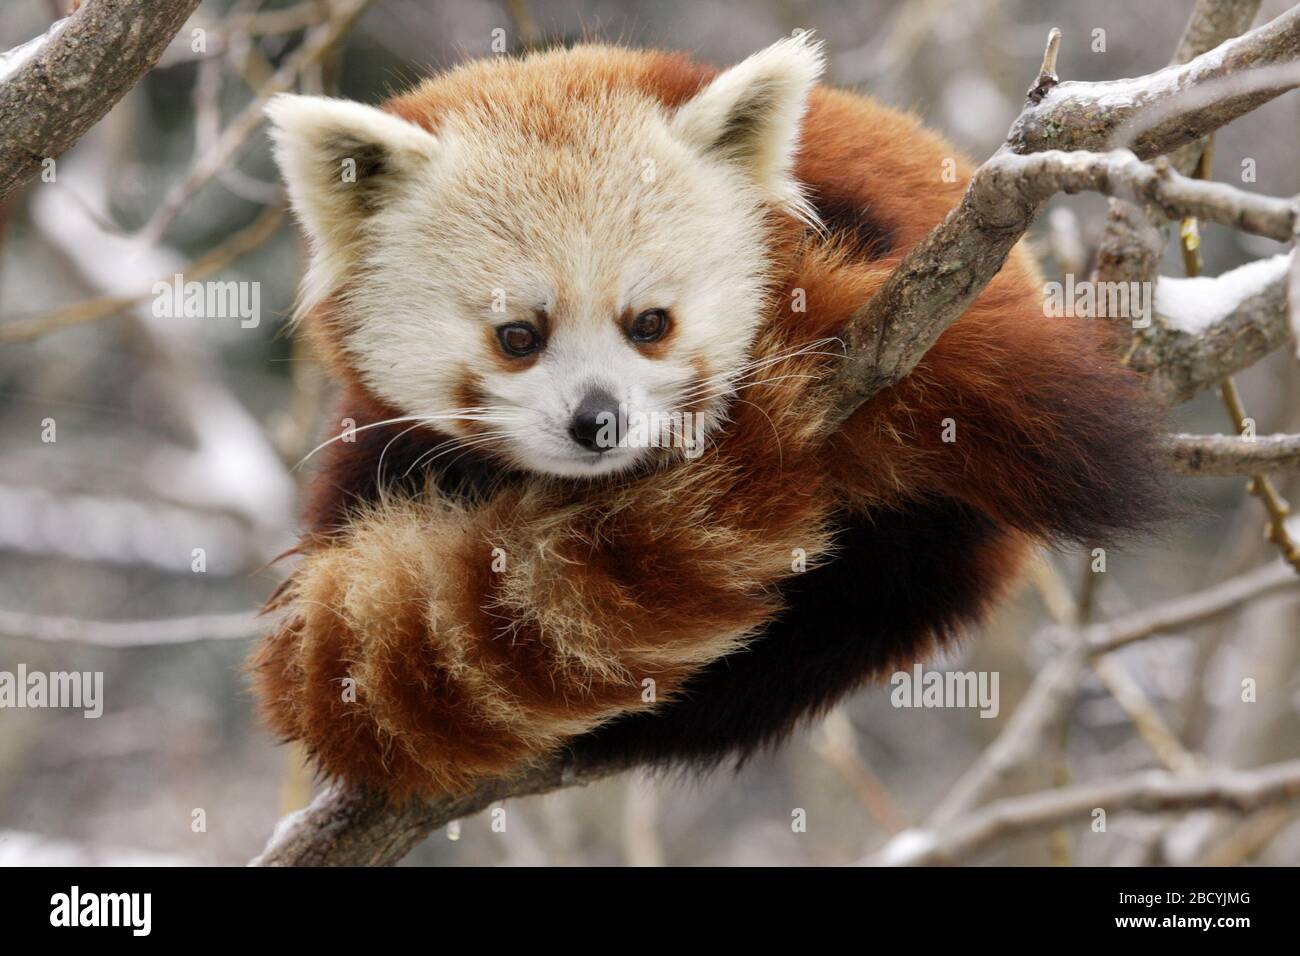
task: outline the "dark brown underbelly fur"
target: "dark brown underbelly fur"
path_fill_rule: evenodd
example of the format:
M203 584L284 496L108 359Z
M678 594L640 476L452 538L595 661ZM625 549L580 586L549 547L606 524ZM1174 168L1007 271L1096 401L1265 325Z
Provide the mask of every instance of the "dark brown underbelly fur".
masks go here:
M821 713L875 675L928 649L933 637L949 638L978 616L997 586L981 557L1001 533L987 518L952 500L941 499L875 514L872 519L846 515L838 536L838 556L792 579L785 592L787 610L745 649L710 664L687 684L684 695L658 711L622 717L574 741L571 749L579 765L649 765L706 769L733 758L738 765L764 746L777 744L803 719Z

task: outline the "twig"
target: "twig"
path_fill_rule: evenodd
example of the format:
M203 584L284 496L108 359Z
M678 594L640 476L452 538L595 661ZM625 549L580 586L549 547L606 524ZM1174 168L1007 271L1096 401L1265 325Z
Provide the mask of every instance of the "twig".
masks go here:
M1181 743L1140 686L1116 658L1106 654L1094 656L1090 662L1092 669L1108 692L1120 705L1139 734L1166 768L1176 772L1184 772L1195 767L1197 762ZM1034 579L1053 617L1058 623L1071 629L1071 642L1082 642L1081 627L1088 623L1084 605L1076 602L1053 565L1041 558L1037 563ZM1093 582L1100 575L1090 574L1084 582ZM1069 725L1062 722L1063 733Z
M1026 94L1029 102L1036 103L1040 102L1050 89L1058 84L1059 80L1056 70L1056 65L1062 38L1062 33L1060 29L1055 27L1050 30L1039 73L1035 81Z
M1103 809L1108 815L1124 811L1155 813L1213 808L1245 812L1300 799L1300 759L1245 772L1224 769L1181 777L1164 772L1147 772L1110 781L1000 800L939 830L907 830L862 863L869 865L924 865L956 863L1001 838L1036 832L1072 820L1082 827L1090 824L1094 810Z
M1298 587L1300 581L1285 563L1273 562L1200 591L1087 629L1085 636L1089 650L1093 655L1108 653L1128 644L1176 629L1202 623L1229 611L1252 599L1277 589Z
M0 202L41 167L43 161L60 156L97 122L154 66L166 47L197 6L200 0L91 0L40 46L39 50L0 85Z
M101 296L89 299L49 314L28 320L11 321L0 326L0 345L31 341L58 330L111 317L147 300L153 295L152 290L129 296ZM285 207L277 205L265 209L252 223L185 267L182 271L187 280L198 281L218 272L260 246L272 236L284 218ZM171 282L173 276L161 277L160 281Z
M136 236L143 244L151 244L159 240L187 202L201 187L225 168L235 154L264 120L263 108L273 95L290 89L302 71L318 60L345 37L354 22L372 0L334 0L329 19L309 32L303 43L259 90L256 96L225 128L209 150L200 157L184 180L171 189L149 221L139 231Z
M236 613L137 621L96 621L63 616L46 616L0 609L0 636L54 642L68 642L115 648L179 644L210 640L242 640L258 635L264 629L255 612Z
M1281 552L1283 557L1296 572L1300 572L1300 545L1291 535L1286 522L1290 512L1289 506L1264 473L1256 472L1247 485L1247 491L1260 500L1268 516L1267 537ZM1220 384L1220 395L1237 431L1244 432L1247 426L1246 413L1234 381L1230 377Z
M812 745L817 754L835 769L853 790L860 803L877 825L890 834L898 833L907 827L907 819L878 777L867 765L859 754L852 725L842 708L836 708L824 720L813 736Z
M1300 473L1300 435L1272 435L1247 438L1230 435L1209 435L1175 434L1167 437L1165 445L1166 456L1170 467L1181 474L1201 476L1245 476L1263 472Z

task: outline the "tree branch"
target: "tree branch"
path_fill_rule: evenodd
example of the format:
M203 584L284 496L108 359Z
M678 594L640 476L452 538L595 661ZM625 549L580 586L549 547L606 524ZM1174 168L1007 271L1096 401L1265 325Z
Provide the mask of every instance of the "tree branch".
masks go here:
M1288 272L1295 253L1252 262L1215 278L1160 278L1155 293L1155 316L1133 345L1127 359L1129 366L1147 376L1150 387L1171 404L1185 401L1236 372L1249 367L1289 340L1287 293Z
M1195 218L1230 226L1239 230L1290 243L1300 218L1300 202L1255 194L1221 183L1192 179L1177 172L1163 157L1148 166L1129 150L1115 150L1107 153L1050 151L1023 156L1005 156L1000 162L1013 174L1032 184L1035 190L1072 193L1089 190L1106 195L1152 204L1169 218Z
M1250 600L1279 589L1292 589L1300 585L1300 579L1284 561L1275 561L1195 593L1100 624L1091 626L1084 631L1084 642L1090 654L1095 655L1110 653L1129 644L1177 629L1200 624L1228 612Z
M1177 434L1168 436L1166 443L1166 455L1171 468L1181 474L1197 476L1248 476L1263 472L1300 473L1300 435L1276 435L1247 438L1229 435L1208 435Z
M98 121L148 72L196 7L200 0L89 0L80 11L66 20L62 28L52 33L24 63L0 85L0 202L39 169L44 160L61 155Z
M1243 813L1264 807L1300 799L1300 759L1245 772L1224 769L1179 777L1163 771L1139 773L1115 780L996 801L940 830L907 830L892 839L877 853L862 861L865 865L913 866L956 863L1001 838L1037 832L1072 821L1081 827L1091 824L1093 811L1100 809L1109 814L1125 811L1160 813L1198 809L1225 809Z
M77 643L116 648L178 644L210 640L244 640L260 634L261 624L256 613L250 612L132 621L100 621L62 616L54 617L0 609L0 637Z
M1037 104L1031 101L1013 124L1007 143L1014 152L1025 154L1050 150L1095 150L1126 146L1144 159L1168 153L1261 106L1265 102L1300 85L1300 73L1293 64L1300 55L1300 8L1293 8L1267 23L1182 64L1170 66L1141 78L1094 82L1058 82ZM1285 69L1267 72L1262 82L1248 74L1272 66L1281 66ZM1188 95L1188 90L1205 90L1205 96Z
M482 811L495 802L508 798L541 794L564 787L582 785L613 773L608 769L578 773L569 768L564 759L558 757L515 777L487 780L469 794L391 806L380 795L336 785L322 793L310 806L281 820L262 854L249 863L253 866L378 866L395 864L432 832L452 821Z
M1162 114L1156 123L1133 138L1132 152L1142 159L1195 140L1300 83L1300 65L1288 62L1300 58L1300 6L1188 63L1135 80L1053 84L1036 100L1040 78L1002 148L975 172L960 204L929 235L909 251L878 292L850 320L840 337L845 342L845 359L826 387L842 421L873 395L907 375L944 330L963 313L996 274L1047 199L1057 191L1049 173L1078 161L1050 152L1048 161L1021 155L1046 150L1093 150L1113 147L1117 135L1151 110ZM1245 78L1252 68L1288 65L1285 78L1270 73L1265 84ZM1218 82L1218 96L1188 96L1199 84ZM1103 183L1101 173L1084 179ZM1189 192L1180 186L1174 190L1186 198ZM1155 190L1168 195L1168 185Z

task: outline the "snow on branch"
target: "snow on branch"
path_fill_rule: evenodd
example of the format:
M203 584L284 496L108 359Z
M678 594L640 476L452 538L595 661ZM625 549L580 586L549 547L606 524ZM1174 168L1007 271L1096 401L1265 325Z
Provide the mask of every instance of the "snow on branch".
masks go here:
M1295 253L1254 261L1215 278L1159 278L1155 292L1155 314L1150 327L1142 332L1127 360L1132 368L1147 375L1152 388L1170 402L1183 402L1234 373L1247 368L1288 341L1292 333L1288 325L1287 284Z
M1246 34L1229 40L1183 64L1171 66L1139 78L1107 81L1054 83L1036 102L1033 96L1012 127L1007 146L1021 154L1055 150L1095 150L1127 146L1144 159L1168 153L1253 110L1300 84L1300 8L1295 7Z
M907 375L940 335L981 293L1047 200L1062 188L1116 190L1129 185L1152 191L1164 199L1241 218L1273 232L1288 213L1277 199L1259 207L1234 191L1195 189L1173 173L1145 175L1116 153L1108 157L1067 157L1058 150L1113 150L1122 133L1137 158L1147 158L1193 141L1300 84L1300 5L1271 21L1188 62L1138 79L1093 83L1057 83L1054 72L1053 37L1040 76L1002 148L975 172L960 204L902 260L876 295L855 314L841 335L846 351L845 360L828 386L842 418L847 418L863 401ZM1213 94L1201 95L1199 84L1212 85ZM1159 118L1139 128L1153 110Z

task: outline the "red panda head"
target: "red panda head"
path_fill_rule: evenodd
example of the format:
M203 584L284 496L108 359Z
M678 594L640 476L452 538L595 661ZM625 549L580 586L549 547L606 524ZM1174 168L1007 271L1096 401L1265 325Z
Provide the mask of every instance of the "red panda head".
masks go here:
M608 82L607 75L628 53L595 46L473 63L429 81L384 110L322 97L280 96L268 106L277 158L313 251L299 314L330 301L332 345L369 390L401 412L472 442L516 467L560 476L593 476L628 468L665 442L691 454L722 419L766 308L771 272L767 218L774 209L811 215L791 172L805 100L823 65L819 47L802 35L780 41L714 78L680 106L669 110L633 84Z

